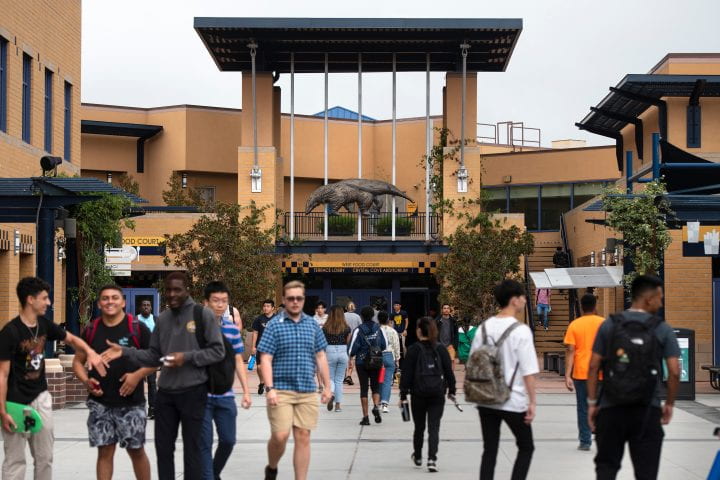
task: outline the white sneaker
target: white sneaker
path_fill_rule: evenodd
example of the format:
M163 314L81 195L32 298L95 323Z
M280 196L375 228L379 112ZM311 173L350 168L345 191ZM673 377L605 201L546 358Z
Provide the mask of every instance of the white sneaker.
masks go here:
M382 407L382 413L388 413L389 411L389 409L388 404L383 404Z

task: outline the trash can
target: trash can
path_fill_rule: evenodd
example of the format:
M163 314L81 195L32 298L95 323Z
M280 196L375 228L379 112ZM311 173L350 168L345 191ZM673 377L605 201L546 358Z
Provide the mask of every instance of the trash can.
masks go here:
M680 350L679 364L680 370L680 381L676 400L695 400L695 331L690 329L674 328ZM666 390L667 370L665 362L663 360L663 398L666 394Z

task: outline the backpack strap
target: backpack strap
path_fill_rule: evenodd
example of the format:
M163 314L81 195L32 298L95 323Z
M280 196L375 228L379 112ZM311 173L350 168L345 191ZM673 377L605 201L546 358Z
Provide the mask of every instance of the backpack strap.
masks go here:
M204 335L204 326L203 311L204 307L198 303L193 306L193 319L195 323L195 333L196 339L198 344L201 349L205 347L206 343Z
M102 317L98 317L93 319L91 325L87 327L85 333L85 337L86 343L91 344L97 332L98 327Z
M482 343L483 345L487 345L488 343L487 338L486 325L486 321L484 321L481 323Z
M512 324L506 329L498 340L499 341L495 342L495 346L499 348L504 342L513 330L519 327L520 323L516 321L516 322Z
M136 348L140 349L140 333L139 320L135 317L130 314L126 314L126 316L131 337Z

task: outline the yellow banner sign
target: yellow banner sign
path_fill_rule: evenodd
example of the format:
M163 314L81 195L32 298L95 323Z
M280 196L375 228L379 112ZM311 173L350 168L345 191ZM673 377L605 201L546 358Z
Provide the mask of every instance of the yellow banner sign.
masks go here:
M292 261L282 261L282 267L286 273L351 273L390 274L394 273L399 274L409 274L413 273L428 274L435 274L437 266L435 261L427 262L384 262L380 261L372 262L314 262L306 261L302 262Z
M166 239L162 236L138 236L136 237L123 237L123 245L133 246L138 247L149 247L158 246Z

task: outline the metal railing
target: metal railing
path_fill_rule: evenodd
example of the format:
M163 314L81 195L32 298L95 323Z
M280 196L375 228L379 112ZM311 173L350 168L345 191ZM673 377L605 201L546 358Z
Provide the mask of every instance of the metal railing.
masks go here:
M576 288L575 289L569 289L568 301L569 305L569 322L582 315ZM560 230L563 249L568 255L569 268L573 266L573 259L572 252L569 248L569 243L567 235L567 229L564 214L560 214Z
M324 214L320 212L312 212L308 214L298 212L292 213L286 212L281 226L281 235L289 238L290 226L293 221L295 239L302 240L322 240L324 236ZM425 239L425 212L397 212L396 217L396 241ZM342 212L328 215L328 238L335 240L352 240L357 237L358 217L357 213ZM382 239L386 240L391 238L391 213L382 213L363 216L362 221L362 229L363 239L374 240ZM435 240L440 239L442 234L442 215L432 213L430 217L430 239Z

